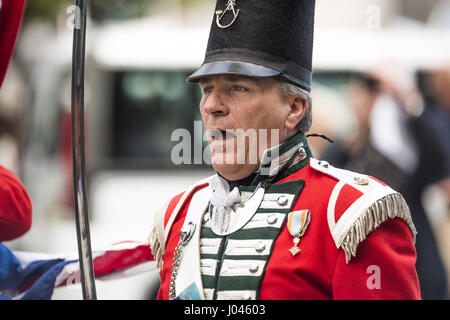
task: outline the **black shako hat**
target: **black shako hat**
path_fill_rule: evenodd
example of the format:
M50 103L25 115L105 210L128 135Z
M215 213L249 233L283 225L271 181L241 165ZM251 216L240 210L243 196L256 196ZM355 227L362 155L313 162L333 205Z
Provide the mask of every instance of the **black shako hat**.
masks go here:
M286 80L308 91L311 91L315 0L217 0L216 9L211 28L204 62L199 69L187 78L188 82L194 83L199 82L200 78L210 75L225 74L233 74L260 77L280 76Z

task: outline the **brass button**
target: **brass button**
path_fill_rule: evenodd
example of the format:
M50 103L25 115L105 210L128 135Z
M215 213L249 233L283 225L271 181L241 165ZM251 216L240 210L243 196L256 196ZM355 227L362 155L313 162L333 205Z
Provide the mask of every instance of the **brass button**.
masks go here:
M302 147L300 147L299 150L299 154L302 159L304 159L307 155L305 149Z
M328 162L324 161L319 161L318 164L323 167L326 168L330 167L329 166Z
M278 197L277 201L278 205L282 206L286 206L288 204L289 200L286 196L282 195Z
M260 241L256 244L255 248L256 252L261 253L265 250L266 246L264 242Z
M278 218L277 219L276 215L272 215L274 214L270 215L267 218L267 223L271 225L275 224L277 222Z
M250 294L249 293L245 293L242 298L244 300L252 300L252 298Z
M356 184L363 186L365 186L369 184L369 180L367 178L363 177L354 177L354 180Z
M250 265L249 270L252 273L256 273L259 269L259 265L256 263L254 263Z

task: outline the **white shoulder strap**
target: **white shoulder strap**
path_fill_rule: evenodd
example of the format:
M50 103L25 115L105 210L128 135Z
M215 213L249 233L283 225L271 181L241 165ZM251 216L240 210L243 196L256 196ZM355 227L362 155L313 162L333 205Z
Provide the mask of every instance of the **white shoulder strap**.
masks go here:
M192 191L196 189L198 187L203 184L208 183L208 182L210 178L209 177L199 181L188 187L177 204L175 208L172 212L167 224L164 228L164 244L166 240L168 235L168 234L171 229L173 223L179 211L187 198L191 195Z
M202 300L205 299L203 291L200 263L200 239L203 215L207 209L211 195L211 190L209 186L207 186L194 194L189 206L183 227L187 226L190 222L195 225L195 231L190 241L184 246L176 280L175 291L177 295L184 290L189 287L194 283L199 291L199 294Z

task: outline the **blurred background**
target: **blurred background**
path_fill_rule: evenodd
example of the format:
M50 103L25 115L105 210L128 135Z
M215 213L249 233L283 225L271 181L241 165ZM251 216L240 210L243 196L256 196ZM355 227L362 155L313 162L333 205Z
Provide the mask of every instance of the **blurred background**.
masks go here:
M309 139L315 156L338 166L372 175L388 183L403 194L409 203L418 234L416 245L418 254L417 266L423 297L427 299L449 299L450 276L450 0L319 0L317 4L314 54L313 125L310 133L324 134L335 141L334 145L315 136ZM171 134L175 129L184 128L195 138L194 121L201 119L198 109L200 92L197 86L185 84L185 78L202 63L215 4L212 0L90 0L88 22L86 76L86 118L89 213L91 218L91 238L93 248L101 248L122 240L146 241L152 225L152 214L173 194L213 172L207 164L175 165L171 159L171 151L180 140L172 141ZM73 202L70 116L72 39L75 14L72 0L29 0L12 63L0 93L0 163L20 177L30 194L33 204L33 227L25 236L5 244L16 250L56 253L77 252ZM97 281L98 299L151 299L158 277L155 272L113 281ZM80 285L56 289L54 299L81 299Z

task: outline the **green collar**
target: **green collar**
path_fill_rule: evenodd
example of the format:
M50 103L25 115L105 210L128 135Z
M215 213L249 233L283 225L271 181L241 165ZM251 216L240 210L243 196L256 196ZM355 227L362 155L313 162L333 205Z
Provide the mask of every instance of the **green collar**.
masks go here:
M228 181L231 189L237 186L255 186L264 181L271 180L272 183L280 180L301 169L309 163L309 158L313 156L308 144L306 134L299 132L287 140L276 146L266 150L263 155L259 169L246 178L236 181ZM292 163L288 164L291 161L295 154L297 155Z
M263 181L268 180L275 182L282 179L304 167L309 162L309 158L312 157L312 153L308 145L307 139L305 133L299 132L280 144L265 151L262 158L261 164L256 176L250 185L255 185Z

